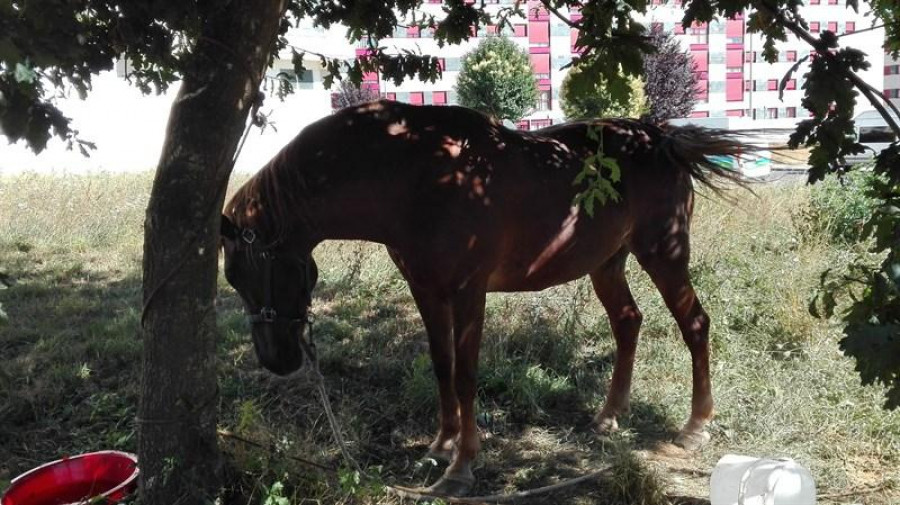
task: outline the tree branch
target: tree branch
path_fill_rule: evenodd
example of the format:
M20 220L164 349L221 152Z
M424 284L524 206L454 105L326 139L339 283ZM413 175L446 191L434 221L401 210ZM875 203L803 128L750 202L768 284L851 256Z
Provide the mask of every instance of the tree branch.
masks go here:
M896 106L889 100L883 97L882 93L876 88L870 84L864 82L865 86L871 91L875 94L880 97L883 102L889 107L890 107L894 114L900 117L900 109Z
M785 17L783 13L763 0L756 0L752 3L761 11L768 13L800 39L804 40L814 48L817 54L834 61L834 55L822 46L821 40L814 37L795 22ZM900 136L900 127L873 92L871 87L850 69L843 68L843 75L859 89L872 105L882 116L897 136Z
M569 19L563 15L560 11L551 5L550 0L541 0L542 5L546 8L552 13L559 19L572 28L578 29L582 26L580 22L574 22Z

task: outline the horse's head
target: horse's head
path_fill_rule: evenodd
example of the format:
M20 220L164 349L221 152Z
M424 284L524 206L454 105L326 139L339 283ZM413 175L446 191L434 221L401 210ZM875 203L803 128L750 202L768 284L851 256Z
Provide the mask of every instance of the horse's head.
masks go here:
M281 246L268 246L262 243L254 229L236 227L226 216L222 216L221 235L225 259L225 277L241 297L249 317L254 345L260 363L269 370L280 375L286 375L299 369L303 363L304 349L308 352L310 348L302 341L312 290L317 280L317 267L310 254L298 255Z

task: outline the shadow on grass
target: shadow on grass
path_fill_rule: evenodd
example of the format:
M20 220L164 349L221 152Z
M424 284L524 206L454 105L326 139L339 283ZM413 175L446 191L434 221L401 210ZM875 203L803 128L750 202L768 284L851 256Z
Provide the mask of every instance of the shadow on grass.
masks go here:
M13 476L43 462L68 454L103 449L135 450L133 417L136 412L141 343L137 336L140 302L140 280L136 273L97 267L89 261L75 258L38 259L38 254L2 254L3 264L18 281L0 294L9 319L0 336L0 472Z

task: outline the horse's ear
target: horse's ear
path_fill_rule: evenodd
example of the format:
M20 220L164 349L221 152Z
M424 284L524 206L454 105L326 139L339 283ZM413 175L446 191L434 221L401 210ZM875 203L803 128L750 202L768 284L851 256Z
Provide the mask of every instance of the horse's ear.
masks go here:
M222 214L220 222L220 233L221 237L229 239L233 241L237 239L239 232L238 228L234 224L227 216L223 215Z

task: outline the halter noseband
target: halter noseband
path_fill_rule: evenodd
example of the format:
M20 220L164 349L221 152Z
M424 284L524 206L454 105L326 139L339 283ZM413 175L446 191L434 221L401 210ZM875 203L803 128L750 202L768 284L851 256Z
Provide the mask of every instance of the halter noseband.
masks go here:
M272 324L281 321L290 325L299 324L308 324L311 332L311 320L308 314L305 318L295 318L279 315L273 305L272 274L275 256L269 250L263 250L258 254L264 263L263 270L263 304L258 313L254 314L248 314L247 318L252 325L259 324ZM247 245L252 247L258 237L254 229L246 228L240 231L240 239ZM305 260L298 259L305 269L308 284L311 272L311 263ZM307 308L311 305L311 286L307 286L306 294L308 299Z

